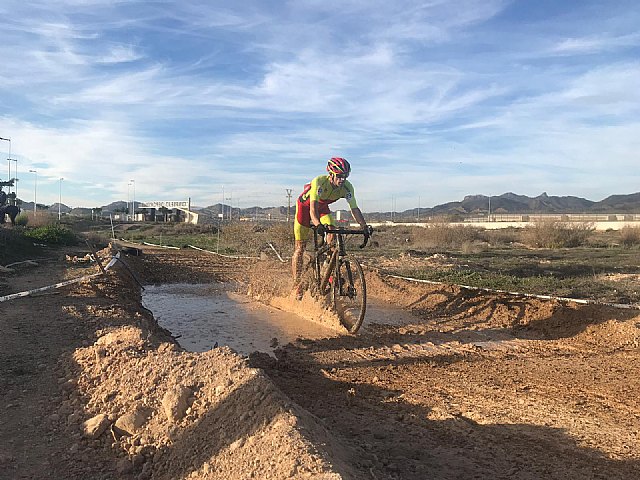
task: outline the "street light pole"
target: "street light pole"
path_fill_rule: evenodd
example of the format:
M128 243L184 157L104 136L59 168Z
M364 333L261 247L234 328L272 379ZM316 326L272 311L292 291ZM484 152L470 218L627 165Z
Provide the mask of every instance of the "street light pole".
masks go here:
M18 190L18 178L17 167L18 159L8 158L8 161L12 161L15 162L15 176L14 181L15 179L14 186L14 191L16 196L16 200L17 200Z
M132 204L133 220L135 221L135 181L134 179L130 180L130 181L133 187L133 200Z
M58 218L59 222L61 219L61 189L63 177L60 177L59 182L59 199Z
M11 139L9 138L0 137L0 140L5 141L6 141L9 143L9 147L8 160L10 160L11 155ZM10 170L10 161L8 163L9 169L8 174L7 181L9 181L11 177ZM9 186L9 190L10 192L10 188Z
M29 172L34 173L34 218L37 214L37 171L35 170L29 170Z

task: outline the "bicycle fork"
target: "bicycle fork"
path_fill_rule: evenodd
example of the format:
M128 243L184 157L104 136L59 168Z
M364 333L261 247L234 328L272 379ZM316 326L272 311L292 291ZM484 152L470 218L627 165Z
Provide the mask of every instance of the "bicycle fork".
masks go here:
M333 271L337 272L337 264L339 253L339 249L335 247L332 251L328 264L327 268L322 276L320 280L320 292L324 293L328 282L331 275Z

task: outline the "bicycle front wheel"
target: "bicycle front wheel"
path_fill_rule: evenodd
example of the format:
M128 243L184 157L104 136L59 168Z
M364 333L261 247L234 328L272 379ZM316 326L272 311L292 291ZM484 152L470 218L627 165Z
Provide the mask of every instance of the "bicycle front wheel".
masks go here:
M366 309L366 284L364 274L360 264L352 255L348 255L338 260L338 271L333 279L332 292L334 307L343 326L351 333L356 333L361 326L364 320Z

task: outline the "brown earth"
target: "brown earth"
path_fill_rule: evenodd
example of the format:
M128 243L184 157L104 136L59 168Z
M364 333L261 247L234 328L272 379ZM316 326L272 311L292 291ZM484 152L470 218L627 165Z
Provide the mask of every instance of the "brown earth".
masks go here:
M289 266L277 262L224 259L196 251L145 249L143 256L126 256L104 275L72 285L0 303L0 479L110 479L251 478L380 479L541 479L640 479L640 312L496 294L392 279L370 270L367 277L371 308L360 334L339 333L321 340L300 340L277 349L277 359L258 352L245 359L223 346L204 353L186 353L141 304L139 283L224 282L264 302L305 315L336 328L333 316L307 297L300 303L290 298ZM20 264L0 273L0 296L98 272L97 266L72 261L87 252L65 252L33 264ZM105 249L99 254L105 263L112 253Z

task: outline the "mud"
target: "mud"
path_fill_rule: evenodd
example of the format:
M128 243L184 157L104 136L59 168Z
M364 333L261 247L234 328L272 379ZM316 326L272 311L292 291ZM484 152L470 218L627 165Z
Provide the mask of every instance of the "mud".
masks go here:
M244 295L229 291L228 285L221 283L212 284L173 284L157 286L147 286L142 295L143 305L151 311L161 327L169 330L182 347L191 352L203 352L218 346L228 346L239 354L247 356L254 352L262 352L275 356L274 351L279 345L294 342L299 338L318 339L337 334L334 330L320 323L308 320L302 316L265 305Z
M504 479L640 479L640 315L635 311L466 290L460 287L418 284L383 276L370 269L367 276L371 306L363 329L356 335L346 335L323 305L306 298L300 303L288 296L291 289L287 264L224 260L196 252L144 249L144 255L125 259L142 284L191 283L232 286L230 295L306 318L332 333L321 338L301 338L275 348L275 355L253 353L248 361L227 347L187 353L141 304L140 287L122 267L96 280L45 295L0 304L1 351L0 478L151 478ZM93 271L56 260L1 275L7 294ZM87 437L84 422L102 413L109 427L97 437Z

